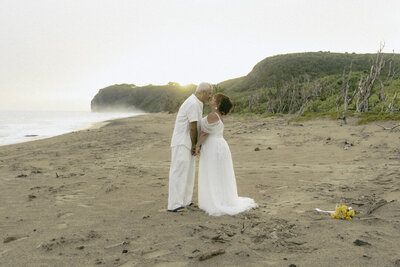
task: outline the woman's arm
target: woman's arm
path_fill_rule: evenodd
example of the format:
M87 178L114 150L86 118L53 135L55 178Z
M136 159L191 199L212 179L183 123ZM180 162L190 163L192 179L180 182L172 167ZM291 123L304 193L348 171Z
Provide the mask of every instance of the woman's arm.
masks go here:
M199 155L200 154L201 144L204 142L208 135L208 133L203 131L200 131L200 135L197 141L195 153L195 155ZM207 122L210 123L214 123L218 121L219 119L217 115L213 112L211 112L207 117Z

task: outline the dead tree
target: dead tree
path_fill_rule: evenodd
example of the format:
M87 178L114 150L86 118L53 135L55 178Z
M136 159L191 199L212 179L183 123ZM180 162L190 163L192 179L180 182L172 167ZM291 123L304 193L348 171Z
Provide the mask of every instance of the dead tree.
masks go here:
M289 89L290 85L286 84L284 86L280 88L277 92L277 95L279 103L277 110L277 113L284 113L287 105L287 96L290 91Z
M298 117L297 118L301 116L303 112L305 107L306 107L308 103L316 98L319 98L321 95L322 90L322 86L319 84L314 84L314 87L312 91L305 99L305 100L300 108L300 109L296 117Z
M382 107L381 112L385 107L387 112L390 112L390 114L393 114L395 110L395 106L397 99L397 93L396 91L390 103L391 104L387 104L388 97L386 93L386 88L390 89L392 84L392 82L397 71L392 68L392 64L394 59L394 54L391 59L388 61L389 65L388 69L388 73L384 82L380 79L379 78L380 84L379 100L382 101Z
M336 98L337 114L337 118L338 120L341 119L340 112L340 108L341 104L342 96L341 96L338 94Z
M277 95L278 94L274 93L273 89L270 88L265 91L265 96L267 99L267 104L266 108L264 112L264 114L274 113L278 112L276 110L276 103Z
M254 106L258 106L260 101L260 95L257 93L256 93L252 95L251 96L249 100L249 108L250 112L253 112L253 108Z
M388 107L391 115L392 114L393 114L396 109L395 110L395 105L397 101L398 96L397 93L397 91L394 95L392 100ZM400 108L399 108L396 110L400 110Z
M360 81L358 87L357 97L356 110L358 112L365 112L369 110L368 102L370 97L371 97L373 88L376 80L381 71L385 65L384 56L382 52L384 45L381 46L377 53L376 58L371 67L369 74L365 77L361 76Z
M269 96L268 99L265 112L263 113L266 114L274 113L274 110L271 98Z
M297 80L293 79L292 78L291 85L291 92L289 92L288 99L288 100L290 99L288 110L288 113L291 114L292 114L296 105L296 100L298 95L298 91L299 89L297 85Z
M343 120L345 124L347 123L346 118L347 120L347 115L348 109L354 98L357 92L357 88L354 88L354 90L351 96L349 98L349 92L351 84L350 83L352 71L352 62L351 62L348 75L346 79L346 73L344 68L343 74L342 93L342 97L344 104L344 108L343 115L344 116L340 117L339 105L337 101L338 118Z

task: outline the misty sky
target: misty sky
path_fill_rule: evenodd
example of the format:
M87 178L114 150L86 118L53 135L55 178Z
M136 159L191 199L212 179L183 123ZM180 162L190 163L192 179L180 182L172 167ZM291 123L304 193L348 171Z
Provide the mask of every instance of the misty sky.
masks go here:
M0 110L12 109L37 110L90 110L90 101L98 90L112 84L131 83L138 85L163 84L172 81L184 84L206 81L214 83L248 74L256 63L268 56L286 53L316 51L375 53L382 42L386 43L385 52L400 52L400 1L306 0L144 0L0 0Z

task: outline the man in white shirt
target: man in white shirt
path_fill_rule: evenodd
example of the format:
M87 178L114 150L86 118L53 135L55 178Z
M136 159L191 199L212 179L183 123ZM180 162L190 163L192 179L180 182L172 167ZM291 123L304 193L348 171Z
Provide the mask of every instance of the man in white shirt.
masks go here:
M173 134L171 142L171 163L169 177L169 188L168 211L173 212L183 211L185 206L191 205L195 176L195 157L196 145L203 111L203 105L208 104L212 91L212 86L208 83L200 83L197 87L196 92L186 99L180 108L177 115Z

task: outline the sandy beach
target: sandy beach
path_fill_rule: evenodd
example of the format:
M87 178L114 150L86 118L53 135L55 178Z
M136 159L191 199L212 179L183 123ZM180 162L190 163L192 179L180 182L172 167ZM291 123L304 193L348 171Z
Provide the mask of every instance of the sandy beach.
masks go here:
M400 131L388 131L374 123L358 126L352 118L346 126L335 120L323 119L287 124L288 117L230 116L225 119L225 138L230 146L234 164L239 195L253 198L259 204L259 208L234 216L210 217L196 207L190 207L183 213L166 213L168 190L168 176L170 160L170 141L176 114L157 113L112 121L104 127L76 132L42 140L0 147L0 266L275 266L400 266ZM316 212L315 208L334 210L336 205L353 206L356 212L354 220L341 220ZM222 248L225 253L200 262L201 255ZM397 123L389 121L377 123L388 127ZM197 202L197 185L193 199Z

